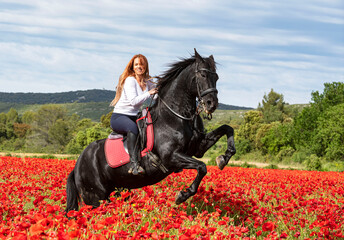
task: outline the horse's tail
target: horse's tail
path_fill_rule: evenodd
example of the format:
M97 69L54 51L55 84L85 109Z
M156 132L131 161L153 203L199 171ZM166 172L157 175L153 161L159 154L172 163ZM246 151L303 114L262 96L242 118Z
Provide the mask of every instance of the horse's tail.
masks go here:
M66 191L67 197L67 206L65 210L66 214L67 213L71 210L79 211L78 210L78 204L80 200L80 198L75 182L75 180L74 175L75 177L74 170L69 174L67 181Z

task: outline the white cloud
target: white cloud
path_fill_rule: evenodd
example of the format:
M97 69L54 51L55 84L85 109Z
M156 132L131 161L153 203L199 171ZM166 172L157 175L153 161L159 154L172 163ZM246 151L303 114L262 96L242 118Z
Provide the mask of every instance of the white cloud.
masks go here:
M126 1L101 0L97 1L54 1L34 0L24 3L20 0L13 0L9 3L1 3L0 18L0 79L1 91L16 91L49 92L96 88L114 89L115 83L132 55L142 53L148 57L152 75L161 74L169 63L176 61L180 57L189 57L195 47L204 57L213 54L219 64L218 71L220 76L219 89L220 102L235 105L256 107L265 93L272 88L284 95L287 103L309 103L312 90L322 90L323 82L344 80L343 34L338 30L343 30L344 7L340 1L333 0L327 1L316 0L279 2L268 0L250 2L215 0L188 1L184 2L175 0L167 1L154 0L136 1L132 0Z

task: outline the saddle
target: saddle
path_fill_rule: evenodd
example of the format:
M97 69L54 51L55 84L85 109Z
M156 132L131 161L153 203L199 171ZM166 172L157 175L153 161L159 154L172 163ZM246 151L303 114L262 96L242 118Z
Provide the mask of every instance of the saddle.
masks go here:
M153 149L154 143L154 135L152 117L147 107L140 112L136 121L139 131L139 135L141 147L141 152L140 157L144 160L148 158L150 163L154 167L158 167L164 172L169 171L161 164L161 160L157 158L157 156L150 151ZM108 137L105 142L104 149L107 163L110 167L115 168L119 167L130 162L130 158L127 146L126 136L118 133L112 132Z

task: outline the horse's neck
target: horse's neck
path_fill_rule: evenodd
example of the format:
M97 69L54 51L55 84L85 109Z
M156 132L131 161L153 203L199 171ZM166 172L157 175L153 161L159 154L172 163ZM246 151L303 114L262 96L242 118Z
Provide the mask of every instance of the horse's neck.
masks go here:
M196 110L196 100L194 95L191 89L192 78L192 74L188 73L181 73L171 84L166 92L162 98L173 110L184 116L188 117L193 114Z

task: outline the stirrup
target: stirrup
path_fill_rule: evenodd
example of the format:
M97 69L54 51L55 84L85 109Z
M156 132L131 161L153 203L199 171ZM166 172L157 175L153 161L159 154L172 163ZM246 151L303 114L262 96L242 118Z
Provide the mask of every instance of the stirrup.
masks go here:
M139 163L132 163L132 165L128 171L129 174L135 175L142 174L142 175L145 174L145 170L139 165L137 164Z

